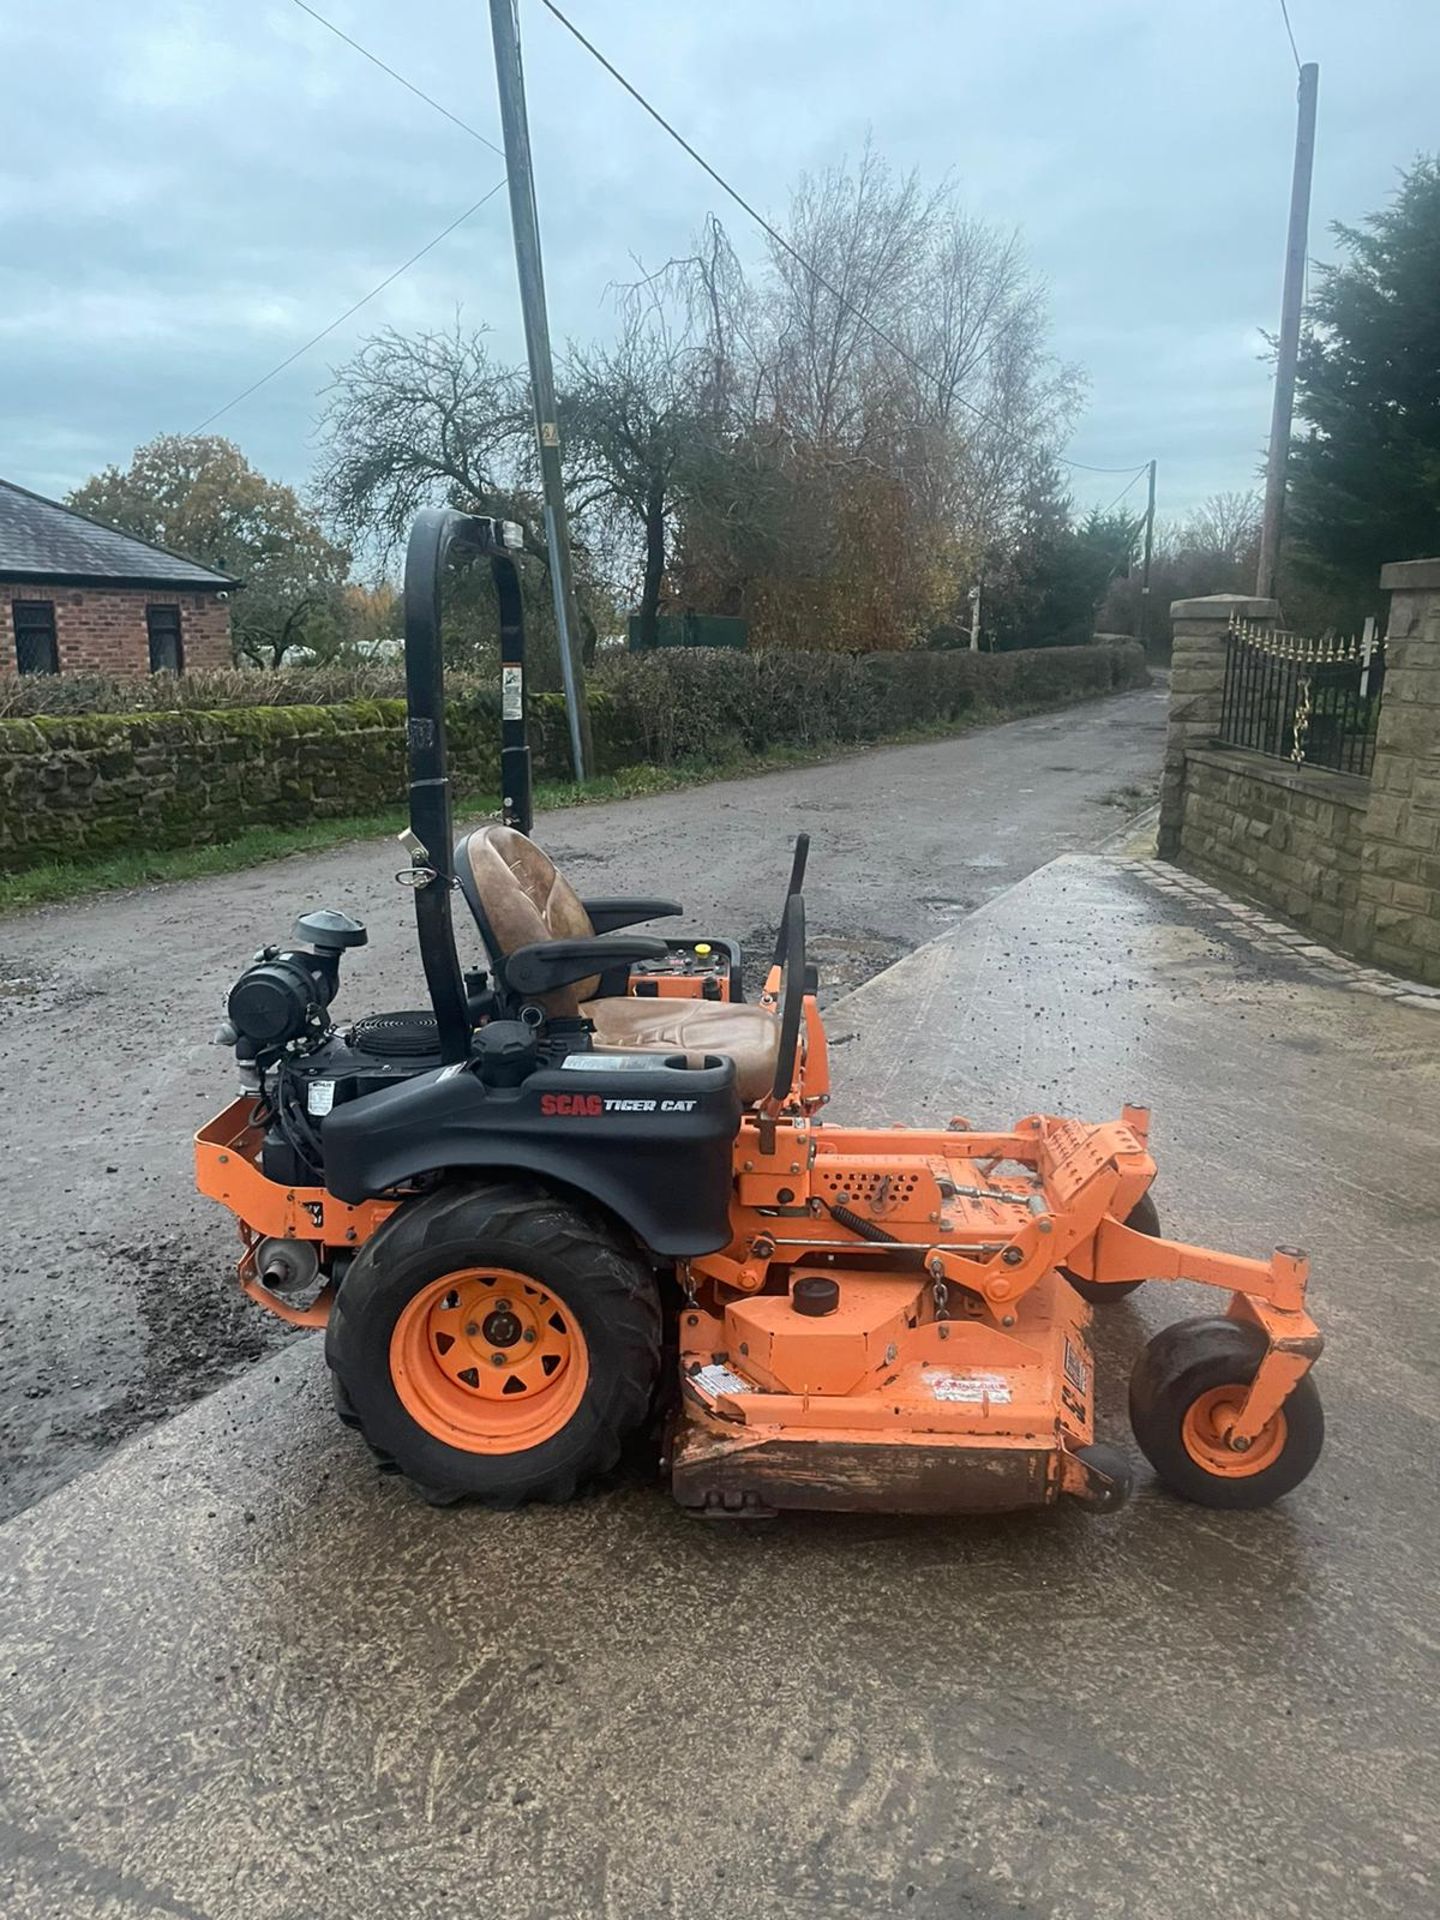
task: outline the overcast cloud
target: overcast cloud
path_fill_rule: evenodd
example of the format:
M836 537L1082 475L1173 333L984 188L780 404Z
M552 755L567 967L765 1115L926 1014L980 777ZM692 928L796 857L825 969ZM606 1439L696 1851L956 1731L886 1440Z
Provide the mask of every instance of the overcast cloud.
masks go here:
M1089 399L1069 453L1109 467L1159 458L1162 511L1181 512L1215 489L1250 486L1268 425L1269 379L1260 331L1275 324L1294 120L1295 72L1276 0L570 0L566 11L739 188L771 214L783 210L788 182L858 150L867 130L895 165L956 178L971 209L1022 233L1051 294L1056 352L1087 370ZM161 431L188 431L371 288L501 177L503 164L283 0L0 0L0 69L7 81L0 205L0 475L54 495ZM744 218L537 3L520 0L554 335L586 337L610 328L607 287L682 250L707 212L718 211L746 259L762 250ZM1322 66L1311 256L1330 257L1329 220L1354 221L1389 197L1399 167L1440 144L1440 6L1433 0L1290 0L1302 56ZM377 328L487 322L501 354L522 357L504 194L310 354L218 422L264 470L303 486L313 461L316 402L332 367ZM315 0L319 10L499 143L485 0ZM1105 505L1115 483L1079 473L1076 499Z

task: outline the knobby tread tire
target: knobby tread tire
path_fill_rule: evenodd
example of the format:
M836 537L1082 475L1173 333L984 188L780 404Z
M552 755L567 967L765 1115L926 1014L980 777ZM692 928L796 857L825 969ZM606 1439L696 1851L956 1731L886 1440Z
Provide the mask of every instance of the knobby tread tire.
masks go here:
M340 1286L326 1331L326 1354L340 1417L359 1431L380 1463L406 1475L436 1504L467 1498L509 1509L527 1501L563 1502L617 1463L626 1438L646 1422L659 1376L662 1324L655 1278L637 1250L602 1212L529 1181L504 1178L449 1187L401 1206L361 1250ZM588 1349L589 1377L580 1403L561 1431L519 1453L474 1453L450 1445L415 1422L400 1400L390 1374L390 1340L398 1315L417 1291L452 1271L488 1263L531 1275L557 1297L577 1322Z

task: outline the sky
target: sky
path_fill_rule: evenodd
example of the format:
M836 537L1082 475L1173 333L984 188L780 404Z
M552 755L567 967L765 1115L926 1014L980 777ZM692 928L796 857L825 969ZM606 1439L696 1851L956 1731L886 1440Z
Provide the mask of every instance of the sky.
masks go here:
M1087 373L1087 402L1067 454L1113 469L1158 459L1160 513L1179 518L1214 491L1252 487L1268 430L1271 385L1262 334L1277 324L1294 126L1296 71L1277 0L563 0L572 19L734 185L771 217L783 213L790 183L858 153L868 133L893 166L955 181L967 209L1021 235L1049 294L1055 353ZM55 496L159 433L192 431L384 279L504 176L501 158L412 96L287 0L2 0L0 70L7 75L5 160L0 172L0 476ZM519 0L553 337L596 338L613 329L611 289L688 247L706 213L719 212L744 260L759 263L764 239L538 3ZM1321 64L1311 258L1334 258L1330 221L1355 222L1389 198L1401 167L1440 144L1440 6L1433 0L1288 0L1301 57ZM328 338L215 422L264 471L304 489L316 456L315 417L332 370L378 329L486 323L500 357L524 358L505 195L503 191ZM317 10L498 145L500 140L485 0L314 0ZM1072 472L1076 505L1105 507L1126 477Z

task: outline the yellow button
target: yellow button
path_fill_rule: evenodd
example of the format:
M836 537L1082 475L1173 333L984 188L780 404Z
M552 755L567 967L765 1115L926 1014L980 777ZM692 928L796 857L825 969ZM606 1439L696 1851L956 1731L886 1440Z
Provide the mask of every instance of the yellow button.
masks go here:
M694 952L699 957L708 957L712 951L712 947L709 943L695 943Z

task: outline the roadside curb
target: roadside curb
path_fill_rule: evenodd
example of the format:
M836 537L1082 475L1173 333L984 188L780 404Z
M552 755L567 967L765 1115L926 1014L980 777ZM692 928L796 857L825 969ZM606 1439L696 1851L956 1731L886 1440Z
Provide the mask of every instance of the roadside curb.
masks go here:
M1151 889L1174 898L1182 898L1218 922L1224 931L1258 952L1294 960L1312 979L1392 1001L1419 1010L1440 1014L1440 987L1408 981L1380 969L1368 967L1315 941L1309 934L1240 901L1182 869L1156 858L1116 858L1114 863L1141 879Z
M1125 850L1139 835L1147 833L1158 825L1160 806L1157 800L1132 816L1123 824L1106 837L1093 851L1098 855L1114 857L1123 855Z

